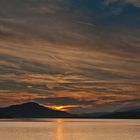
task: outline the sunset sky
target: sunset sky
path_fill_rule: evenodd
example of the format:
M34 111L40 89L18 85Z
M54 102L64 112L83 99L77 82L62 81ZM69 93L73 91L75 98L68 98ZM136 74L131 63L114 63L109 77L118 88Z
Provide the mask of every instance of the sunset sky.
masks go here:
M73 113L102 112L100 111L112 111L120 108L136 106L140 106L140 0L0 0L0 107L32 101L52 108L66 110Z

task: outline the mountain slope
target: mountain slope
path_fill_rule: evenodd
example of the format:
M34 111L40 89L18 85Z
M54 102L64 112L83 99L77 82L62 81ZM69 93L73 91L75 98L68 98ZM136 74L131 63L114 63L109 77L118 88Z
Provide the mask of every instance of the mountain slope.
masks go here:
M126 112L131 111L135 112L140 110L140 106L133 106L131 107L123 107L115 111L116 112Z
M0 119L3 119L8 118L6 119L11 118L13 118L4 114L0 113Z
M17 105L13 105L9 107L4 108L0 108L0 118L34 118L105 118L110 119L108 118L119 119L140 119L140 108L137 107L137 109L133 108L135 109L124 110L118 111L118 110L114 112L101 112L97 113L79 114L70 114L66 112L62 111L55 110L45 107L33 102L27 102L29 103L25 103Z
M132 110L134 109L130 110L117 112L110 113L105 115L101 116L101 118L109 118L122 119L140 119L140 108L138 109L136 109Z
M53 118L57 118L61 117L63 118L67 117L71 117L73 116L69 114L69 113L61 111L53 110L45 107L33 102L28 102L30 103L26 103L18 105L13 105L9 107L5 108L0 108L0 113L3 113L14 118L50 118L48 117Z

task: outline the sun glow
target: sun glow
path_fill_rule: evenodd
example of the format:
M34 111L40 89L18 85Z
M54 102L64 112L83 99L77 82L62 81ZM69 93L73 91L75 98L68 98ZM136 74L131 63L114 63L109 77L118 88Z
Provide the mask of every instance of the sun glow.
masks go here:
M55 110L66 111L67 111L72 108L78 107L74 105L63 105L65 106L61 105L55 105L53 106L49 107Z
M53 106L46 106L49 107L55 110L66 111L67 111L73 108L82 107L78 105L55 105Z
M59 110L63 110L61 111L67 110L66 106L53 106L52 109Z

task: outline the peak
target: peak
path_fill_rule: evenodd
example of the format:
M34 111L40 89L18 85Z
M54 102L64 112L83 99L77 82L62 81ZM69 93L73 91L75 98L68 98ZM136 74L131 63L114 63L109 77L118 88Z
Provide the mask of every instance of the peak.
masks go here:
M27 102L23 103L14 105L9 106L11 107L24 106L40 106L38 103L34 102Z
M24 103L19 105L40 105L38 103L34 102L28 102Z
M31 106L34 107L32 106L37 107L43 107L43 106L35 102L28 102L24 103L18 105L20 106Z
M2 113L3 113L9 116L16 118L46 118L51 117L55 118L60 117L68 117L72 116L68 113L61 111L52 110L52 109L42 106L39 104L35 102L28 102L24 103L16 105L8 106L10 107L0 109L0 114L2 109Z

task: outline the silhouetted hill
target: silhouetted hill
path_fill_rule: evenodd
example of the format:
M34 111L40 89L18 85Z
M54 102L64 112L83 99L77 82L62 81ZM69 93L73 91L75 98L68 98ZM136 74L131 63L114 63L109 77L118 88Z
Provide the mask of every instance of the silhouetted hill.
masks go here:
M140 108L136 107L135 109L135 107L128 109L123 109L117 110L114 112L103 112L93 113L81 114L75 115L77 114L72 114L62 111L54 110L43 106L33 102L27 102L29 103L25 103L17 105L13 105L8 107L2 108L0 108L0 118L105 118L110 119L108 118L115 119L140 119Z
M45 107L33 102L28 102L30 103L26 103L18 105L13 105L9 107L4 108L0 108L0 114L7 114L5 115L10 116L14 118L63 118L72 117L72 115L66 112L62 111L55 110Z
M115 111L116 112L123 112L134 111L132 112L136 111L139 111L140 110L140 106L133 106L131 107L123 107Z
M0 113L0 119L11 118L11 117L4 114Z
M101 118L110 118L123 119L140 119L140 108L138 109L137 107L137 109L122 111L122 110L118 112L118 111L104 115L101 116Z
M103 118L110 119L108 118L113 119L140 119L140 107L130 107L128 108L122 108L113 112L104 112L90 113L84 114L80 114L76 117L83 118L101 118L101 119Z
M109 113L107 112L94 112L96 113L91 113L79 114L78 113L77 118L78 116L82 118L99 118L100 116L107 115Z

